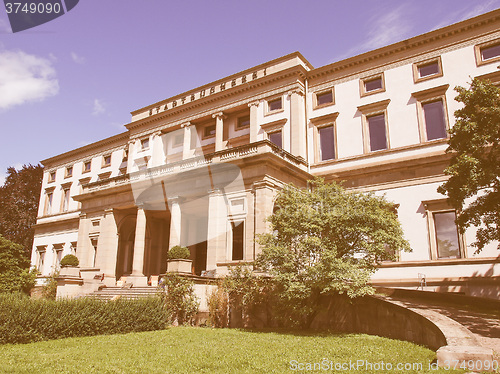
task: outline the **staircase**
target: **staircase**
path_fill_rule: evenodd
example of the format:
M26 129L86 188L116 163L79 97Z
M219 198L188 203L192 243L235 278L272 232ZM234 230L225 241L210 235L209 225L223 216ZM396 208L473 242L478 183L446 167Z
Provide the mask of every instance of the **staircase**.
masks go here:
M130 299L136 299L146 297L156 296L158 289L155 287L148 286L150 287L105 287L89 295L89 297L95 298L101 300L110 300L119 298Z

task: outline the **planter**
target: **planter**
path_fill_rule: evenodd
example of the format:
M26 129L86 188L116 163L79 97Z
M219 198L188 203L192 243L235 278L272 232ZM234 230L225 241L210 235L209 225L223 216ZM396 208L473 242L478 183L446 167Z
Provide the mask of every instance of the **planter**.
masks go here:
M60 277L74 277L79 278L80 276L80 267L68 266L66 267L62 267L59 274Z
M167 272L181 273L188 274L192 274L192 260L188 259L172 259L167 261Z

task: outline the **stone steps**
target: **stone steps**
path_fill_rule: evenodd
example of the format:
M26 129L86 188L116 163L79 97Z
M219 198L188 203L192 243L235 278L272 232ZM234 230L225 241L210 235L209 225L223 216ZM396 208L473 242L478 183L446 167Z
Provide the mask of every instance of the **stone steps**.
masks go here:
M155 287L132 287L128 288L124 287L105 287L89 295L90 297L102 300L110 300L118 298L130 299L134 299L155 296L159 290Z

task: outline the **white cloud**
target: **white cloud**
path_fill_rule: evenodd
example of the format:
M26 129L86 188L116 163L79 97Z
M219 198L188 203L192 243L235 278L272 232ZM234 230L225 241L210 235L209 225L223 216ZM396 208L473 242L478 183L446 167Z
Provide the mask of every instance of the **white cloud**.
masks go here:
M48 97L56 95L59 91L59 86L55 71L50 60L20 51L11 51L5 50L0 52L0 109L6 109L32 101L38 101L43 100Z
M367 23L372 25L367 34L364 42L352 48L342 55L336 58L334 61L352 56L361 53L388 45L404 39L408 36L412 28L411 15L411 5L405 3L391 10L385 9L380 9L378 13L373 15Z
M105 112L105 107L103 102L98 99L94 99L92 115L97 115L101 114Z
M461 9L451 13L445 18L440 21L432 30L438 29L479 15L483 14L496 9L500 6L500 0L490 0L480 4L473 4L471 1L471 6L464 9Z
M84 64L85 62L85 58L78 55L74 52L71 52L71 57L74 62L80 64Z

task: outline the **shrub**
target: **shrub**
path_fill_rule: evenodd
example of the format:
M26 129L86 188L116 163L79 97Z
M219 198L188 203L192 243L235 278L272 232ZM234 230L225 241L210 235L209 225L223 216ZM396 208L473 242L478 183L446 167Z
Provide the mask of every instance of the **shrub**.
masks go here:
M168 273L162 280L162 288L164 285L165 292L161 294L165 306L172 314L172 321L180 325L187 324L193 324L195 315L198 311L199 303L198 299L194 292L194 283L189 279L173 273Z
M41 295L44 298L50 300L55 300L57 295L57 282L56 278L57 278L59 274L58 272L54 274L53 274L47 279L46 283L42 286Z
M63 257L60 263L61 267L76 267L79 265L79 261L77 257L75 255L69 254Z
M0 234L0 293L7 292L18 292L20 291L29 294L34 285L37 273L35 269L29 269L30 260L25 254L22 246L6 239Z
M32 299L20 294L5 294L0 296L0 343L27 343L37 341L70 337L99 335L158 330L166 328L170 321L170 314L159 297L143 298L136 300L127 300L121 299L109 302L88 298L52 300L38 299Z
M187 247L183 247L181 246L177 245L173 247L168 251L168 258L171 259L189 259L190 257L190 251Z
M229 295L220 283L217 288L212 291L209 295L207 300L209 311L209 315L208 324L213 327L222 328L229 326Z

